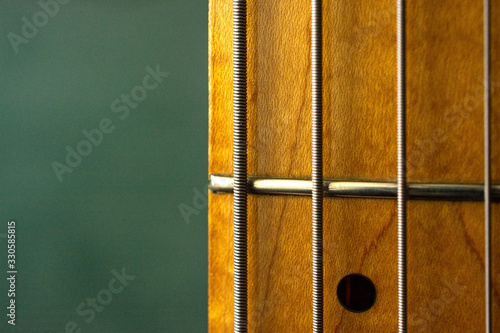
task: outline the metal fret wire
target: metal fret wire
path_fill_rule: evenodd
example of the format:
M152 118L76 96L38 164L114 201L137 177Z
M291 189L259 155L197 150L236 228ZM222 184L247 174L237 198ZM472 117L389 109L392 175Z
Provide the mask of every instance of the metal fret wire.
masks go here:
M490 54L490 0L484 0L484 89L484 179L484 190L485 238L485 317L485 331L488 333L492 332L491 289L491 183L490 156L491 151L490 144L491 97L490 82L490 62L491 64Z
M322 0L311 0L311 59L312 81L312 266L313 310L313 332L318 333L323 332L323 222L323 167L322 144L322 128L323 124L322 119L322 12Z
M246 0L233 0L233 157L234 179L234 332L247 332L247 88L246 23Z
M406 30L405 15L406 7L405 0L397 0L397 196L398 218L398 321L398 331L402 333L407 331L407 292L406 255L407 251L406 246L406 213L407 191L406 168Z

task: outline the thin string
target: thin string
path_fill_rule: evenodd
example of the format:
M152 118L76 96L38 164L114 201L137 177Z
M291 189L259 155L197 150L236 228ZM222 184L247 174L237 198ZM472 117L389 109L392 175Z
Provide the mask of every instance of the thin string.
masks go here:
M490 58L490 0L484 0L484 90L484 207L485 225L484 229L485 233L485 312L485 331L488 333L492 332L491 286L491 192L491 172L490 168L491 162L490 157L491 151L490 144L491 138L490 134L491 108L490 70L491 59Z
M313 332L318 333L323 332L323 221L323 167L322 144L322 128L323 124L322 113L323 109L322 100L322 0L311 0L311 11L312 15L311 28L311 50L312 88L312 265L313 263L312 271L313 279L312 283L313 291Z
M233 7L233 157L234 179L234 299L234 333L247 332L247 63L247 54L246 13L247 9L246 0L233 0Z
M398 330L400 333L407 332L407 261L406 222L407 218L406 214L407 206L406 151L406 21L406 7L405 0L397 0L397 196L398 218L398 318Z

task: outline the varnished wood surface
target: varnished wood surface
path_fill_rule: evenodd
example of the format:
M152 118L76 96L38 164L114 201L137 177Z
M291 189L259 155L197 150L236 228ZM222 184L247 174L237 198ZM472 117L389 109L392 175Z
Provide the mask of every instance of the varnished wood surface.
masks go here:
M481 183L483 179L482 1L408 1L408 181L457 182ZM396 180L396 52L395 1L358 1L324 1L324 177L340 179ZM310 10L308 1L288 0L264 1L248 0L249 175L309 178L311 173L310 48ZM408 206L408 332L484 332L484 272L483 203L411 201ZM396 204L393 200L344 199L326 198L324 221L325 332L395 332L397 328L397 271ZM249 196L249 327L251 332L310 332L312 324L311 251L311 201L307 197ZM232 9L230 0L210 0L210 117L209 174L232 174ZM209 328L211 332L231 332L233 318L232 285L232 195L209 195ZM369 277L377 287L378 297L374 307L362 314L348 312L337 302L336 287L341 278L350 273L360 273ZM500 60L498 54L500 42L499 2L493 2L492 80L493 88L492 168L494 181L500 182ZM500 213L499 203L495 203L493 209L493 306L495 331L500 331L500 253L498 249Z

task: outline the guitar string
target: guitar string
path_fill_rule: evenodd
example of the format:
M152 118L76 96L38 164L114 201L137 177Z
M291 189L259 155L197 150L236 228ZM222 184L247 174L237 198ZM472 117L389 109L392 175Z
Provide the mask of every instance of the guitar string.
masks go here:
M406 253L407 253L406 230L407 183L406 176L406 21L406 5L405 0L397 0L397 183L398 239L398 330L400 333L407 332L407 264Z
M246 87L246 1L233 0L233 92L234 96L233 141L234 187L234 314L235 332L247 332L247 223L247 190ZM323 274L322 245L323 182L322 167L322 62L321 1L312 0L312 98L313 120L313 262L313 332L323 332ZM399 332L407 332L406 279L406 125L406 113L405 0L397 0L397 33L398 91L397 95L398 113L397 127L398 137L398 292L398 322ZM485 267L486 332L491 332L491 226L490 222L491 202L490 196L491 182L490 159L490 33L489 0L484 0L484 111L485 209Z
M322 143L322 128L323 124L322 113L323 109L322 100L322 0L311 0L311 60L312 82L312 272L313 304L313 332L318 333L323 332L323 221L323 166Z
M483 18L484 22L483 26L484 32L484 93L484 208L485 224L484 228L485 234L485 320L485 331L488 333L492 332L491 286L491 192L491 171L490 167L491 163L490 133L491 111L490 68L491 63L490 52L491 35L490 34L490 0L484 0L483 9L484 9Z
M247 9L246 0L233 0L233 149L234 195L234 310L234 332L240 333L247 332L247 63L247 53L246 14Z
M246 228L247 212L246 99L246 1L233 0L233 77L234 111L233 128L234 200L234 288L235 332L247 332L247 235ZM322 210L323 189L322 178L322 64L321 1L312 0L312 82L313 136L313 312L313 332L323 332ZM398 91L397 95L398 113L397 127L398 137L398 291L398 322L399 332L407 332L406 279L406 133L406 70L405 47L406 42L405 21L405 0L397 0L397 35ZM491 202L490 195L491 183L490 160L490 22L489 12L490 8L489 0L484 0L484 114L485 206L485 246L486 332L491 332L491 227L490 220Z

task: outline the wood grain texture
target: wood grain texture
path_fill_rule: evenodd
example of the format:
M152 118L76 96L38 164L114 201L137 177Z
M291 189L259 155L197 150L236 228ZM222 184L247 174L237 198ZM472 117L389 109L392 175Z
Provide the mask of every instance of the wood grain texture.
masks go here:
M482 1L408 1L408 175L410 181L482 183L483 179ZM342 0L324 2L324 177L337 179L396 180L396 51L395 2L386 0L357 2ZM262 1L248 0L249 174L257 176L311 178L310 33L310 10L308 1L288 0ZM484 332L484 270L483 203L411 201L408 206L408 298L409 332ZM396 200L339 199L327 198L325 202L324 258L325 262L325 332L394 332L397 328ZM251 332L310 332L312 327L311 246L311 201L305 197L251 195L249 199L249 327ZM230 0L210 0L210 87L209 174L232 174L232 5ZM209 331L214 332L231 332L233 327L232 240L232 196L209 194ZM494 182L500 182L500 35L500 3L493 2L492 80L493 88L492 169ZM336 296L337 283L349 273L360 273L369 277L377 287L378 296L374 307L365 313L351 313L340 305ZM493 210L494 331L500 331L500 252L497 246L500 236L500 204L494 203Z

